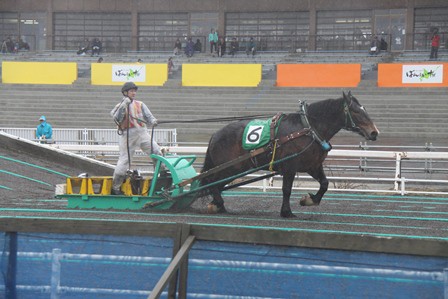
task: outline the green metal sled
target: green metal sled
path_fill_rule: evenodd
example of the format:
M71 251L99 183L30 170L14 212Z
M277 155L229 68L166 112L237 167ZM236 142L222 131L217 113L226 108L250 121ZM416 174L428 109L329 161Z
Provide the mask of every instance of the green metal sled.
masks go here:
M121 188L125 195L111 195L112 181L112 177L93 177L81 178L75 177L67 178L66 192L55 197L68 199L68 208L93 209L106 209L133 210L148 209L153 210L182 209L190 206L195 199L197 195L194 191L200 184L199 180L193 179L198 175L192 165L196 159L195 155L179 156L175 155L161 156L152 154L151 157L157 161L155 168L153 177L139 180L135 189L136 181L132 182L130 178L126 179Z

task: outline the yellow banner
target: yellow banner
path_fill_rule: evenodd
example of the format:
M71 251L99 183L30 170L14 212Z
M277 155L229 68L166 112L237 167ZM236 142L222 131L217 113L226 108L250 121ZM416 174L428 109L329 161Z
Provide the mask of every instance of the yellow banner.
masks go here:
M222 87L257 87L261 81L262 77L262 64L182 64L182 86L199 86Z
M77 64L68 62L22 62L2 61L2 83L13 84L65 84L70 85L77 80Z

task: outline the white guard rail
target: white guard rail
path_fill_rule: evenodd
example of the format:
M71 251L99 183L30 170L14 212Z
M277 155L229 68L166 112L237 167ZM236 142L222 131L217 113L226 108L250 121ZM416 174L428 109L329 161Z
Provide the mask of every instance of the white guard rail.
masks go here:
M448 195L446 191L433 191L438 188L431 188L432 190L406 190L406 183L417 183L432 186L440 185L445 186L445 190L448 188L448 180L422 179L406 179L402 174L401 164L403 160L429 160L433 161L440 160L448 161L448 152L405 152L383 151L355 150L331 150L328 156L334 158L374 158L395 161L395 170L394 177L385 178L383 177L361 177L357 175L349 177L327 177L332 181L337 181L344 182L348 181L352 182L377 184L380 183L393 183L393 189L381 189L383 190L373 189L363 190L348 188L344 189L340 188L330 188L329 191L359 192L388 193L405 195L406 194L431 194ZM110 145L78 145L52 144L53 147L72 152L118 152L118 146ZM167 152L180 155L193 154L205 155L207 147L187 147L173 146L165 148ZM268 189L281 189L281 187L275 187L265 179L261 188L265 191ZM308 176L299 176L299 180L314 180ZM305 188L293 187L297 190L310 190L315 188ZM254 189L254 186L249 187Z
M53 136L52 143L63 144L74 144L83 145L96 144L111 145L118 144L119 138L116 129L93 129L85 128L75 129L53 128ZM166 145L177 145L177 133L176 129L160 129L156 128L154 131L154 138L159 144ZM36 136L36 128L0 128L0 131L3 131L8 134L20 137L25 139L37 141Z

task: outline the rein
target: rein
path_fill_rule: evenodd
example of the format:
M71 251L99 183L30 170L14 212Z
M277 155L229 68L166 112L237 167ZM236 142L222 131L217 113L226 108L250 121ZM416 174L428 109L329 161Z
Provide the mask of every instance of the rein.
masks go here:
M254 115L240 116L232 117L212 118L201 119L191 120L187 120L181 121L183 120L177 120L159 121L159 124L180 123L200 123L221 122L229 122L239 120L246 120L259 118L272 117L272 114L263 114L259 115Z

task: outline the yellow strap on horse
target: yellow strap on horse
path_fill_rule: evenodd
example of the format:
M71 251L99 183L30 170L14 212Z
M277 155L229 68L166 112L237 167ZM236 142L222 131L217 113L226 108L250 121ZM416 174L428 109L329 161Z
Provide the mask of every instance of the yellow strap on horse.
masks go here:
M269 171L273 172L271 171L273 171L273 166L275 158L276 151L277 145L277 143L278 139L276 139L274 144L273 155L272 153L272 158L269 165Z

